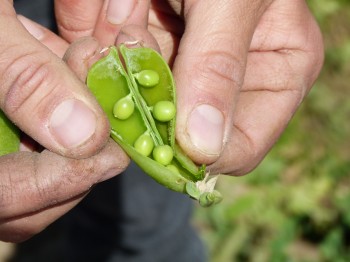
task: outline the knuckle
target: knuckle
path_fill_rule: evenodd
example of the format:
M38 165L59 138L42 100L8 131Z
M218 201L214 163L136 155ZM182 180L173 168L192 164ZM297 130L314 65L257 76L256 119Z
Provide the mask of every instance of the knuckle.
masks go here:
M0 185L0 211L1 209L3 214L5 213L5 209L6 211L10 205L11 206L13 202L13 197L12 188L10 185L6 185L2 184L4 185ZM0 220L2 217L3 216L0 216Z
M62 184L65 186L79 185L78 187L80 192L77 192L77 194L83 193L84 192L90 189L90 188L94 183L96 181L92 181L93 176L97 171L95 166L91 161L77 160L76 161L72 161L68 164L66 169L64 173L64 181Z
M196 67L197 69L197 73L201 77L196 77L193 79L200 79L202 86L210 86L213 90L213 92L220 92L229 90L235 87L241 87L242 83L242 75L244 66L242 62L235 56L229 52L219 51L211 51L205 54L199 59L200 61Z
M36 168L37 172L35 180L32 184L35 189L36 202L43 203L47 207L51 207L75 197L80 194L87 191L92 185L90 176L94 173L86 171L94 168L92 164L89 161L66 158L59 156L45 149L41 154L36 163ZM55 163L55 165L48 168L48 163Z
M41 97L48 92L47 88L52 81L50 72L52 71L50 61L46 60L46 61L39 58L38 54L34 53L30 53L21 56L12 61L7 67L3 75L5 82L5 93L3 96L3 109L9 114L16 114L16 112L21 111L21 109L30 98L39 96Z
M89 159L76 160L74 159L70 159L63 162L61 166L61 170L53 177L52 177L50 182L52 186L51 185L50 191L48 197L51 205L76 197L89 191L94 184L96 184L98 179L95 177L99 175L99 171L94 162Z
M66 161L62 170L60 181L57 185L57 187L53 189L56 193L56 195L63 191L68 189L72 190L71 195L79 195L88 191L96 184L102 181L111 171L115 175L124 171L129 164L130 160L127 155L112 142L107 144L99 154L87 159L71 160Z
M234 170L230 170L229 173L231 175L238 176L242 176L247 174L254 170L255 168L261 160L261 159L257 153L252 150L253 151L246 151L244 156L243 154L241 157L241 161L236 165Z
M242 130L239 127L235 126L233 132L233 136L236 138L232 138L226 145L223 154L213 166L213 170L216 172L228 175L237 176L242 176L247 174L251 172L261 161L264 154L262 147L255 142Z

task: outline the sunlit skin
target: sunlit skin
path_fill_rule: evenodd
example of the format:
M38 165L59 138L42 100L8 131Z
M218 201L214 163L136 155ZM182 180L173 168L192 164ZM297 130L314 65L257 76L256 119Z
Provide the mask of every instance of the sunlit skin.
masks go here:
M319 73L323 62L323 43L319 29L304 0L290 1L285 0L231 1L216 1L214 7L211 1L184 0L162 1L151 1L151 10L149 18L148 27L160 46L162 54L173 66L173 71L177 85L178 100L177 105L177 140L195 162L211 164L210 168L215 172L237 175L245 174L251 170L259 163L279 137L303 99L310 89ZM62 35L71 42L86 32L96 32L101 44L106 46L115 42L115 37L107 32L119 32L125 24L131 23L143 26L143 21L148 19L140 15L147 6L150 1L138 1L128 19L121 25L111 25L105 16L107 6L97 0L87 3L76 0L73 8L68 1L56 1L59 8L58 19ZM222 121L208 129L206 125L189 124L191 114L199 104L207 104L217 109L224 116ZM83 24L77 24L74 18L83 4L87 11L84 15ZM212 138L214 145L204 145L201 141L208 137ZM96 4L101 5L101 13L96 13ZM122 32L123 37L129 34ZM197 144L193 144L192 140L196 140ZM65 14L65 20L60 19Z
M238 175L246 174L260 162L281 134L318 75L323 62L323 47L321 34L304 1L271 0L237 1L216 0L214 7L211 0L191 1L152 1L151 12L148 12L150 1L138 1L125 21L117 25L109 23L105 17L107 6L103 0L56 0L55 5L61 38L21 17L16 17L11 1L1 0L0 39L7 39L0 44L1 53L0 73L1 77L0 106L19 127L47 149L42 152L24 152L0 158L1 181L0 185L3 189L0 200L0 235L2 240L17 242L25 240L39 232L78 203L94 184L120 172L127 166L128 160L122 150L113 143L108 143L109 127L105 116L84 86L87 70L91 64L101 57L100 50L109 45L120 42L141 39L148 46L160 51L172 66L178 90L176 139L191 158L197 162L210 164L209 168L215 173ZM49 116L57 104L68 97L82 100L91 109L97 120L95 132L86 133L94 138L73 148L67 147L63 136L58 140L53 139L47 124ZM33 79L31 88L38 91L27 97L21 92L11 96L7 95L13 81L25 68L32 70L23 75ZM31 151L37 148L31 139L22 142L22 149ZM67 48L75 40L86 35L96 37L97 41L80 41ZM44 98L36 94L43 94L42 90L53 90ZM20 22L39 40L35 40L25 29ZM64 65L59 58L66 53ZM147 25L152 35L145 31ZM35 60L27 54L35 54ZM28 177L24 181L23 173ZM51 52L42 45L48 46Z

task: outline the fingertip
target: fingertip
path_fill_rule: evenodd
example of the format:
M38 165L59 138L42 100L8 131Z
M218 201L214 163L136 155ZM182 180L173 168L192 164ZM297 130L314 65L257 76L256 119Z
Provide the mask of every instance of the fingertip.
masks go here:
M206 104L202 104L195 107L191 113L188 119L187 126L187 132L191 142L199 151L206 155L218 156L221 152L223 144L224 127L225 121L224 117L220 110L215 107L211 105Z
M123 23L128 19L132 12L137 1L133 0L126 1L116 0L110 0L107 7L106 15L107 21L114 25L119 25Z
M55 108L51 115L49 122L49 127L52 135L63 147L68 149L76 147L84 143L89 140L91 136L95 133L97 126L97 117L94 113L86 104L81 101L74 99L70 99L64 101Z
M1 106L13 122L27 134L44 147L62 155L74 158L85 158L98 153L108 140L110 129L107 118L93 96L86 87L60 59L28 34L36 35L40 40L40 29L44 30L45 40L53 41L53 34L26 18L19 16L18 21L14 18L8 26L10 30L16 30L20 33L8 39L7 45L12 47L0 69L2 75ZM19 21L23 21L24 27L22 27ZM38 29L39 33L32 33Z
M100 158L103 162L107 162L111 163L111 164L107 171L105 171L103 175L98 182L102 182L112 178L113 177L123 172L127 168L130 163L130 159L126 153L121 149L115 141L110 138L109 139L104 149L105 153L104 154L106 155Z
M43 28L41 26L27 18L21 15L17 15L17 17L18 19L31 35L40 41L44 38L45 33Z
M93 37L83 37L78 39L72 43L64 54L63 59L70 68L74 71L81 81L85 82L89 68L104 55L100 53L101 49L99 42Z
M223 149L224 145L225 119L223 113L214 106L207 104L200 104L193 109L189 114L187 120L184 125L177 125L177 138L180 145L195 162L203 164L210 164L216 161L219 157Z
M17 18L29 33L32 36L36 39L42 44L49 48L49 49L59 57L62 57L68 47L68 43L65 40L41 25L21 15L17 15Z
M126 25L121 29L120 33L119 33L115 43L116 45L129 42L133 42L135 41L143 44L142 45L142 46L151 48L155 50L160 53L160 48L157 41L154 37L148 30L141 26L137 25Z
M59 152L63 155L79 159L80 158L85 158L95 154L101 150L108 140L110 127L109 128L109 123L103 112L97 104L91 104L85 101L74 98L62 101L54 110L49 118L48 128L51 135L58 145L57 147Z

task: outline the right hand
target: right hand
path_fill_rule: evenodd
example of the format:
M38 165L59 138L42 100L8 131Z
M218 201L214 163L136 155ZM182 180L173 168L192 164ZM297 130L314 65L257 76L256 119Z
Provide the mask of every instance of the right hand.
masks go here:
M25 133L47 149L37 152L28 150L0 157L0 240L14 242L19 242L25 240L39 232L78 203L94 184L110 178L125 169L129 161L123 151L109 139L109 124L103 112L84 84L62 61L60 57L67 47L67 42L52 34L44 35L48 31L37 26L32 32L40 42L27 32L17 17L11 1L0 0L0 73L0 107L11 120ZM34 25L31 21L21 18L27 28ZM89 54L84 53L80 57L82 64Z

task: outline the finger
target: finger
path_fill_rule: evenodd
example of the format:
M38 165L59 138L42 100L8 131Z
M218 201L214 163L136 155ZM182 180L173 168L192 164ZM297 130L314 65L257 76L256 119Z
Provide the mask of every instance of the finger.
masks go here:
M323 62L323 47L321 34L304 1L286 1L276 1L262 18L254 35L247 62L245 81L235 110L233 128L231 138L221 157L212 167L213 172L218 172L237 175L245 174L252 170L263 158L282 133L310 88L313 84L321 69ZM283 18L288 11L294 18L286 22ZM283 34L288 37L288 42L281 36ZM266 40L266 33L268 33L268 40Z
M2 240L13 241L21 241L39 232L56 219L75 205L83 195L87 193L91 188L95 184L110 178L123 171L129 163L129 160L123 151L116 145L114 141L110 140L100 153L90 158L80 160L65 158L46 150L39 154L24 152L4 156L0 158L0 170L2 170L2 178L0 181L0 206L1 210L0 219L0 235Z
M148 30L143 27L135 25L125 25L121 30L116 40L116 45L118 45L122 43L133 42L137 42L141 43L143 47L146 47L151 48L157 51L158 52L160 52L160 48L158 44L156 39L154 37Z
M17 18L28 31L28 32L43 44L48 47L51 51L59 57L63 57L63 56L67 49L69 45L66 41L49 30L42 26L21 15L18 15Z
M91 36L93 33L95 25L104 1L102 0L91 0L87 1L83 0L55 0L55 13L57 21L57 25L60 33L64 39L71 43L77 39L81 37L87 36Z
M249 45L256 25L259 18L268 5L270 1L229 1L219 0L213 6L211 1L189 1L187 6L185 5L184 14L186 25L185 33L181 41L178 53L174 66L174 73L177 84L178 100L177 129L177 137L180 144L191 158L197 162L206 163L212 163L219 157L229 137L232 126L234 108L239 90L243 82L245 67Z
M94 63L102 57L104 53L101 53L101 48L98 42L95 38L91 37L83 37L73 42L69 47L64 55L63 59L67 64L75 73L79 77L81 81L85 82L87 75L88 71L92 65Z
M0 47L0 77L1 81L0 98L0 106L10 119L15 123L26 133L45 147L55 152L79 158L86 157L95 153L103 147L109 135L109 124L102 110L85 86L62 61L37 40L31 36L18 20L9 1L1 0L2 11L5 15L0 16L0 39L7 39Z
M149 17L148 29L156 39L161 49L162 56L168 64L172 67L177 54L179 43L184 31L184 21L176 14L172 13L167 10L159 10L155 8L158 7L158 2L162 2L158 0L156 4L155 1L152 1L152 9L150 10Z
M140 26L147 29L148 16L150 4L150 0L110 0L105 2L101 11L94 31L93 36L97 38L102 46L108 46L114 44L117 36L123 26L128 25L133 25Z
M85 82L87 75L88 71L91 67L93 63L100 59L104 54L98 42L95 38L91 37L84 37L79 39L72 43L65 54L63 59L68 65L76 74L81 80ZM128 26L124 26L118 36L116 43L117 44L128 42L139 41L143 46L155 49L159 52L159 47L156 41L152 35L148 31L142 27L134 25L130 25Z
M81 196L75 198L75 199L67 201L67 203L63 205L59 205L54 207L50 207L49 211L45 211L38 213L34 213L19 217L13 220L9 220L0 224L0 240L5 242L18 243L25 241L44 230L48 225L52 223L59 217L66 213L75 206L85 197L87 193L86 193Z

